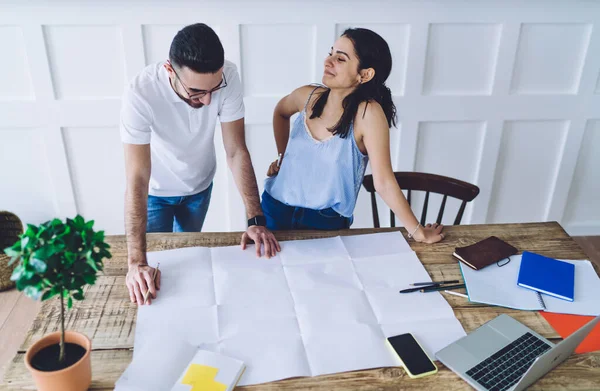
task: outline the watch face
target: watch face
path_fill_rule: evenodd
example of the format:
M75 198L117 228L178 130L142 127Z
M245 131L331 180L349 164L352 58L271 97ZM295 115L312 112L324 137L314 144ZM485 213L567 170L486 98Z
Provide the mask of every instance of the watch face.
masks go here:
M262 226L266 226L266 218L263 216L258 216L257 219L257 224Z

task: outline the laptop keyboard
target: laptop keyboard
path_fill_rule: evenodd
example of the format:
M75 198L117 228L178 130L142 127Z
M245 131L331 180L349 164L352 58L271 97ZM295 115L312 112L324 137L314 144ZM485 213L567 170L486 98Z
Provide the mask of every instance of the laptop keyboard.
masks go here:
M489 391L500 391L507 390L520 380L523 375L529 368L535 359L552 347L529 332L497 352L465 373Z

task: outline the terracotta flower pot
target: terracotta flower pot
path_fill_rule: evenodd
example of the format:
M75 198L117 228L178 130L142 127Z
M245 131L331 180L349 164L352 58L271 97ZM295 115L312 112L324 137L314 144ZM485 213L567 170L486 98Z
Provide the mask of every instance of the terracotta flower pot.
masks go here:
M83 334L71 331L65 331L65 343L73 343L85 348L85 353L82 358L74 364L66 368L60 370L47 372L36 369L31 365L32 358L42 349L60 342L60 332L50 333L32 345L26 352L24 361L34 380L37 387L38 391L83 391L88 389L91 383L91 361L90 357L91 347L91 342L89 338Z

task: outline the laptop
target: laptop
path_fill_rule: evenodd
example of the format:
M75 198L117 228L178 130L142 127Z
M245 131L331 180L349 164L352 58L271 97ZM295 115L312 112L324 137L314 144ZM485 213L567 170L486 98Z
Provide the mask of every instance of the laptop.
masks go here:
M525 389L555 367L567 359L600 320L600 316L596 317L560 343L554 344L521 323L506 314L502 314L469 334L436 353L436 357L446 366L456 373L474 388L483 391L516 391Z

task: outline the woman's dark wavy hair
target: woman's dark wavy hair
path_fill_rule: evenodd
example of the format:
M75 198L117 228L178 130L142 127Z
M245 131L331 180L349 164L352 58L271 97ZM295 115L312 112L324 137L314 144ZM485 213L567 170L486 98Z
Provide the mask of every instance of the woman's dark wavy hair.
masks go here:
M380 104L384 112L389 126L396 126L396 108L393 102L391 90L384 84L392 69L392 58L388 44L380 35L370 30L362 28L349 28L342 34L353 42L354 50L359 60L358 70L373 68L376 74L370 81L358 85L352 93L345 97L342 103L343 113L339 121L329 131L344 138L348 135L351 123L356 116L359 105L363 102L375 101ZM311 119L320 117L328 98L330 90L326 89L316 100L312 106Z

